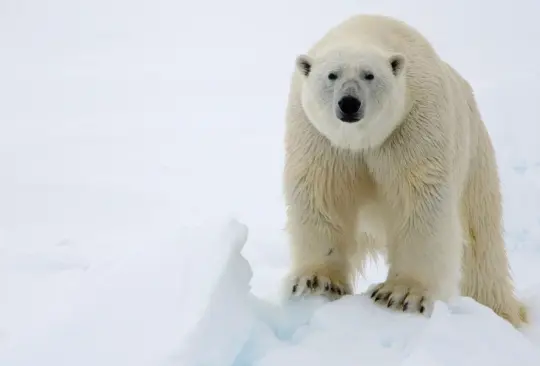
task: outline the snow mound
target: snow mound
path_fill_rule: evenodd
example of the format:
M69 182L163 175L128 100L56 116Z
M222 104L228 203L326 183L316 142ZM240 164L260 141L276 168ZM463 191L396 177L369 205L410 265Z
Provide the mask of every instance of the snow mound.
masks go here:
M448 305L438 303L431 318L392 312L376 306L363 295L348 296L332 303L317 297L293 302L273 302L255 295L251 287L252 269L243 252L248 236L247 226L233 220L217 231L223 224L220 218L219 226L206 222L198 228L183 228L171 238L168 234L156 238L157 228L141 230L149 235L130 236L133 246L129 254L110 262L89 264L80 250L64 242L49 256L30 255L25 252L5 252L16 271L9 272L19 277L12 286L2 287L9 296L3 304L5 317L0 320L0 365L19 366L92 366L96 365L165 366L226 366L327 365L331 362L341 365L375 364L380 365L464 366L473 365L540 365L540 327L535 326L520 332L471 299L461 298ZM531 323L540 324L540 289L532 289L524 298L533 310ZM14 291L19 285L37 277L44 279L21 293ZM17 304L25 307L18 317L14 309Z
M240 253L247 238L247 227L233 220L227 230L226 237L229 242L229 255L215 272L215 286L203 316L185 341L180 364L188 366L229 366L322 365L337 364L341 366L362 364L369 365L385 365L462 366L487 364L504 366L516 364L536 366L540 364L540 352L533 339L539 334L535 331L520 332L485 307L468 298L459 298L449 304L437 303L430 319L419 315L399 314L376 306L364 295L348 296L332 303L319 298L306 299L278 305L256 297L250 292L251 266Z
M219 229L223 224L220 218L218 223L207 221L201 226L183 227L173 234L165 234L169 226L140 226L132 229L133 235L116 238L125 241L131 250L113 261L95 261L89 265L85 257L76 247L64 243L50 251L27 252L8 249L0 250L0 290L9 295L0 304L0 366L110 366L114 365L145 366L166 365L182 343L185 335L204 311L205 302L213 290L221 268L228 268L226 275L240 279L250 277L245 273L236 273L231 265L224 266L231 250Z

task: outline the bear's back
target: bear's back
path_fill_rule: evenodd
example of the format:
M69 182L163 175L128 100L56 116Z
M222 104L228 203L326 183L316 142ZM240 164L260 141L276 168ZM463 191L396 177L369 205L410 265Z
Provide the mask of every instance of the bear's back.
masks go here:
M387 52L398 52L404 54L409 59L413 61L421 56L426 57L431 59L438 58L436 53L428 40L419 32L414 28L402 21L388 16L365 14L361 14L352 16L332 28L316 43L311 48L309 54L315 57L319 54L333 48L340 47L361 47L367 45L373 45Z

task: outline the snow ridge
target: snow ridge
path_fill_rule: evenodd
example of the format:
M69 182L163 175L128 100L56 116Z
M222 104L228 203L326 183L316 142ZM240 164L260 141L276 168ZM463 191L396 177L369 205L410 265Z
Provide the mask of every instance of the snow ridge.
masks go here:
M334 363L341 365L357 365L360 359L363 364L394 365L423 365L427 366L460 365L464 366L484 364L495 365L538 365L540 361L539 348L525 335L497 316L489 309L468 298L458 298L447 305L441 302L437 303L431 318L409 314L399 314L376 306L364 295L347 296L337 301L329 302L320 297L278 304L256 297L251 293L249 283L253 274L250 265L241 253L248 231L246 226L236 221L231 221L226 229L224 237L230 246L229 256L222 267L217 271L219 278L202 317L185 344L182 364L189 366L259 366L308 364L313 366Z

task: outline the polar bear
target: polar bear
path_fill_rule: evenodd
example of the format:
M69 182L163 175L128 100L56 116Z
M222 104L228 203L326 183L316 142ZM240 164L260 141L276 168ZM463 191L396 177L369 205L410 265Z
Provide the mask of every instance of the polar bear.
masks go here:
M297 56L286 112L284 191L287 208L287 231L290 238L291 263L288 286L289 296L324 295L332 299L353 293L356 274L361 273L367 258L385 255L389 269L386 280L370 288L367 293L377 303L399 311L429 314L436 300L446 301L458 294L474 298L517 327L527 322L525 308L515 296L503 239L501 197L498 172L492 143L477 107L471 86L454 69L441 59L428 41L415 29L399 20L384 15L355 15L332 29L305 54Z

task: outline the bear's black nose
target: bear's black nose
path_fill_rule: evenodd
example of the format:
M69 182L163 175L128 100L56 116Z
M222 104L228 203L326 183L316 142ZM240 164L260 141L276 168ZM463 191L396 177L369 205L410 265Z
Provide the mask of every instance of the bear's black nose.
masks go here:
M348 96L347 97L343 97L338 103L339 107L343 113L344 114L353 114L357 113L360 108L361 103L360 102L357 98Z
M340 111L340 119L345 122L357 122L362 117L360 112L361 102L358 98L351 96L345 96L339 100L338 104Z
M359 111L361 104L360 100L354 97L350 96L344 96L338 103L339 107L343 113L347 115L351 115L356 113Z

